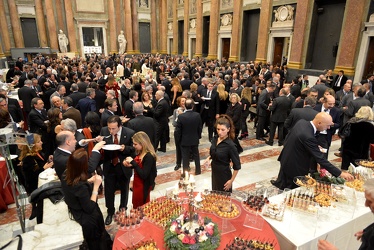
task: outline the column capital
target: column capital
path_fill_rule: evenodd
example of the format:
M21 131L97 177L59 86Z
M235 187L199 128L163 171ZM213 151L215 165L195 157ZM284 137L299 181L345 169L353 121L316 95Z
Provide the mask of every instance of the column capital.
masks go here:
M353 76L354 76L355 72L355 67L338 66L337 66L336 65L333 71L336 75L340 70L343 70L344 71L344 75Z

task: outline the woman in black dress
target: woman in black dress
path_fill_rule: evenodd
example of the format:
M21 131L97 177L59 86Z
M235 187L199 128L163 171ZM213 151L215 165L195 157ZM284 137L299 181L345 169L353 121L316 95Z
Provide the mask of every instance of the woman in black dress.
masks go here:
M230 117L226 115L221 115L216 121L216 125L217 135L213 137L212 144L210 150L210 155L212 171L212 190L232 192L232 185L241 167L239 155L237 149L233 140L235 137L235 133L233 123ZM232 162L232 167L234 171L232 173L230 163Z
M69 210L73 217L82 227L84 238L90 250L95 249L111 249L111 245L112 243L110 237L105 228L103 216L97 202L98 194L98 190L102 180L101 176L95 175L88 179L88 155L85 149L81 148L72 153L67 163L67 168L63 175L61 183L65 197L65 201L68 206ZM99 142L103 144L106 142Z

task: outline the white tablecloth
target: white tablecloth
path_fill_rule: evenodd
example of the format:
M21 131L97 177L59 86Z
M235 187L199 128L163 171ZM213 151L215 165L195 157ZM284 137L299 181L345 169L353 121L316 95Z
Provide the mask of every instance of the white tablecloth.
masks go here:
M342 211L337 208L330 207L328 214L316 215L311 215L299 212L294 212L291 208L287 207L283 220L284 221L279 221L266 217L265 218L274 230L282 249L293 250L291 249L310 250L317 249L317 243L319 239L325 239L327 236L327 240L337 246L339 250L351 250L358 249L361 243L354 236L355 233L363 229L374 222L374 217L369 208L364 206L365 199L363 192L357 192L357 203L353 215L345 211ZM274 201L283 199L282 194L269 199Z

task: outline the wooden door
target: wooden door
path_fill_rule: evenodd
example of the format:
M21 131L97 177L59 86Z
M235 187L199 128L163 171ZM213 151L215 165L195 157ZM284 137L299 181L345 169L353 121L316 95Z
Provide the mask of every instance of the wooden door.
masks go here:
M280 66L282 62L282 56L284 44L284 37L275 37L274 40L274 48L273 61L273 65L279 64Z
M232 39L228 38L222 38L222 58L225 57L227 61L230 56L230 40Z

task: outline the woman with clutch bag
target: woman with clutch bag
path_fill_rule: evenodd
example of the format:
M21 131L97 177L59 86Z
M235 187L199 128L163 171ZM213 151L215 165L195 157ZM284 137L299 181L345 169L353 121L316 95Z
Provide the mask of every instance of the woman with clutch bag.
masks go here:
M130 167L134 169L133 194L132 199L133 207L134 209L145 204L150 201L150 192L154 184L155 179L157 175L156 162L157 157L153 146L147 134L141 131L134 134L132 138L133 142L133 146L135 149L137 154L135 158L127 157L123 162L124 167Z

